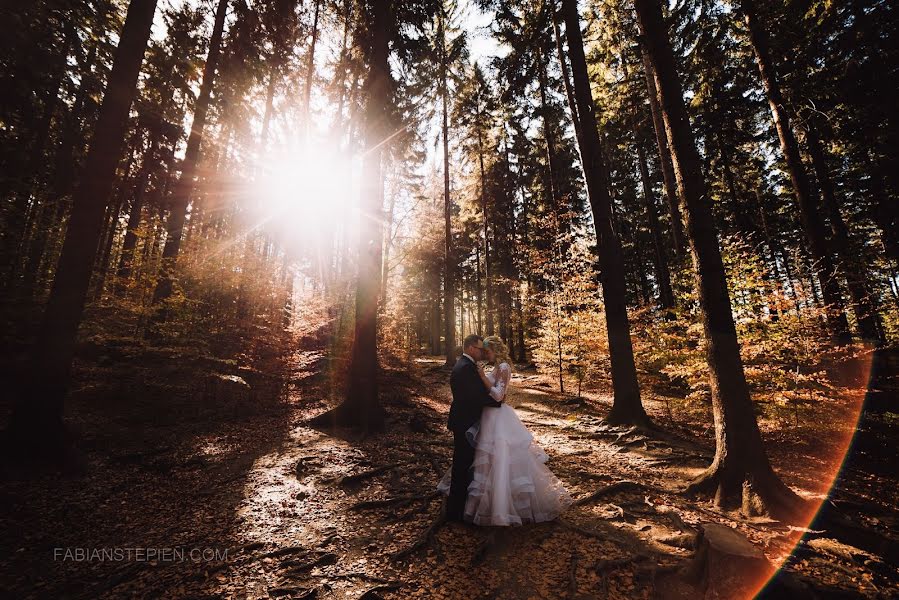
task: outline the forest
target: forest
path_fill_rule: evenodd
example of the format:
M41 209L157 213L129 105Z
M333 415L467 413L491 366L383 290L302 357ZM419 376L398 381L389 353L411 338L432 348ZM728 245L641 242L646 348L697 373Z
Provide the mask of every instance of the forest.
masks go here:
M0 362L6 390L0 399L0 588L15 598L315 598L324 599L893 598L899 588L899 225L899 4L884 0L401 0L3 0L0 7ZM446 416L457 399L449 381L470 334L502 338L513 370L504 401L532 434L574 502L553 520L505 528L450 522L437 483L457 457Z

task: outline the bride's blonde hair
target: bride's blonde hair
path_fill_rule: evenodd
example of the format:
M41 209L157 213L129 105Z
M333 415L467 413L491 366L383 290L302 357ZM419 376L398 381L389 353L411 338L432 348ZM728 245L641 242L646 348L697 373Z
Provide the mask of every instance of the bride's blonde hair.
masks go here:
M484 338L483 341L484 345L494 351L496 358L496 364L498 365L503 362L507 362L511 368L512 362L510 358L508 349L502 338L496 335L492 335Z

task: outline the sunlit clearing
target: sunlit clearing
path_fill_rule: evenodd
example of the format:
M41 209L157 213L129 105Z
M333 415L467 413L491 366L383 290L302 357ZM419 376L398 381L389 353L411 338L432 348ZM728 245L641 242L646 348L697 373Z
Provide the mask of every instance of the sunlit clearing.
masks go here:
M265 157L260 161L253 194L257 209L266 227L289 240L308 243L327 239L336 228L350 219L353 194L352 175L352 165L346 156L338 153L327 144L306 144L296 147L284 149Z

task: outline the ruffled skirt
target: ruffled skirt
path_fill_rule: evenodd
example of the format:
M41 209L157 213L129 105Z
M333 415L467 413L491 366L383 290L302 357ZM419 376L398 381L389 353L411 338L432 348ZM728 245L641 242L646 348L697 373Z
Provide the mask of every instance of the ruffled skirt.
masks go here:
M504 526L549 521L555 518L573 502L570 495L561 483L544 464L549 457L534 441L533 436L521 422L512 406L504 404L499 408L484 408L481 421L467 432L476 440L476 449L472 469L473 480L469 486L464 514L465 520L478 525ZM445 494L449 493L451 470L447 470L437 489Z

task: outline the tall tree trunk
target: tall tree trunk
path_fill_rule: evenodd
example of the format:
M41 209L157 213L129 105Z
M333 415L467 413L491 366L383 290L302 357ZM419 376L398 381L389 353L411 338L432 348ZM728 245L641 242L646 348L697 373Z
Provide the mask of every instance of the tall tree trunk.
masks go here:
M692 492L713 491L716 505L723 507L741 506L749 514L767 509L776 516L796 517L801 508L801 500L775 475L765 452L744 373L718 239L700 158L685 107L682 89L658 0L635 0L639 28L657 76L661 104L679 192L683 202L705 336L716 438L716 453L712 465L688 488Z
M486 189L486 177L484 163L484 148L482 134L479 128L478 133L478 149L480 173L480 190L484 237L484 275L486 282L486 335L494 335L493 284L490 257L490 235L489 220Z
M671 233L676 257L684 256L686 245L684 241L682 219L680 207L681 200L677 194L677 188L665 128L661 111L653 67L644 43L641 41L640 45L647 87L647 92L657 145L665 192L666 202L668 206L671 224Z
M674 308L674 298L671 286L670 273L654 198L652 192L646 160L646 155L642 141L638 136L636 143L645 205L649 227L653 239L654 251L654 262L656 277L659 287L659 302L662 308Z
M433 300L431 307L431 312L429 326L431 345L431 352L434 356L441 354L440 334L441 306L440 301L441 291L440 287L441 279L437 277L435 284Z
M833 243L837 250L840 267L847 282L853 308L862 338L870 343L881 344L884 340L883 333L879 321L878 308L866 283L870 274L863 255L854 253L848 229L840 211L827 164L826 156L816 126L809 120L806 129L806 136L813 167L822 195L830 224Z
M26 445L46 457L58 457L66 444L62 413L64 398L68 389L77 333L82 318L93 264L102 232L104 215L125 139L129 110L135 94L138 76L151 29L157 0L131 0L121 34L82 177L74 194L72 213L50 294L33 349L30 378L19 391L10 424L10 436L16 449Z
M311 94L312 86L315 70L315 54L319 31L318 23L321 0L315 0L313 22L310 45L307 63L304 98L304 126L308 134L310 127Z
M723 178L727 189L735 227L737 231L745 233L752 233L752 229L749 222L744 213L741 206L732 167L731 156L725 144L716 135L716 141L718 146L722 169Z
M212 89L220 53L224 24L229 0L219 0L199 94L196 104L180 176L171 200L171 209L167 225L167 237L163 253L160 277L153 295L153 304L158 303L171 295L175 275L174 271L180 248L186 220L187 209L194 189L200 152Z
M381 164L389 129L390 101L389 32L393 30L391 0L372 0L369 6L372 35L368 77L366 82L367 98L365 113L365 149L362 167L362 216L360 220L354 339L348 369L346 394L343 402L334 409L315 418L316 423L350 426L365 432L382 429L385 415L379 400L377 334L380 276L382 263L383 175Z
M581 124L581 136L578 140L600 252L600 280L604 299L614 398L612 408L608 416L609 422L648 425L649 421L641 402L627 312L625 275L620 243L614 231L608 171L602 155L579 20L577 0L562 0L575 92Z
M564 87L571 115L573 126L578 140L581 136L580 127L580 120L577 109L577 103L570 79L568 62L564 52L563 43L559 23L559 18L558 11L553 10L552 19L557 55L560 64Z
M482 289L481 266L481 261L480 244L476 243L475 246L475 276L476 294L475 298L476 308L475 314L476 324L474 331L479 335L483 335L482 330L482 302L483 298Z
M775 125L790 175L794 193L800 210L801 220L814 262L814 267L822 288L822 295L827 307L828 323L837 343L844 344L851 342L848 323L843 307L843 302L827 243L824 227L817 201L811 191L805 168L802 163L798 144L790 124L790 116L783 99L774 64L770 55L768 37L753 0L742 0L740 5L745 17L752 45L757 59L760 75L767 94Z
M445 366L449 367L453 365L455 361L454 353L456 344L455 333L455 311L454 307L455 285L455 268L452 247L452 225L451 221L452 203L450 195L449 152L448 135L448 82L445 31L445 17L442 4L438 16L439 21L440 51L440 78L439 82L441 99L444 184L444 205L445 235L444 258L445 263L444 284L444 315L445 337L444 346L446 357Z

